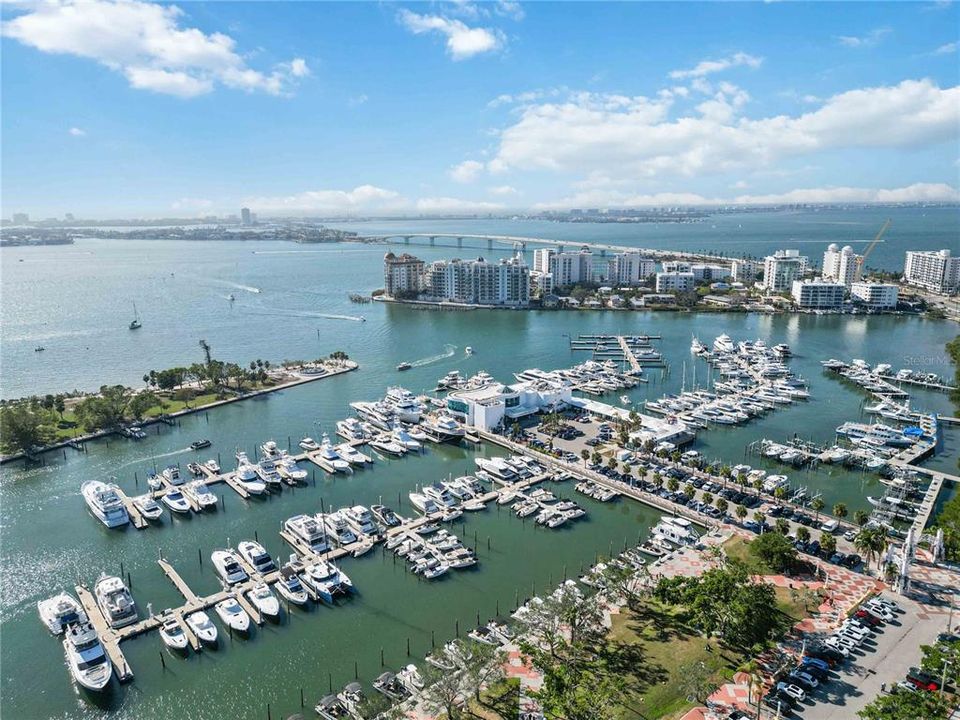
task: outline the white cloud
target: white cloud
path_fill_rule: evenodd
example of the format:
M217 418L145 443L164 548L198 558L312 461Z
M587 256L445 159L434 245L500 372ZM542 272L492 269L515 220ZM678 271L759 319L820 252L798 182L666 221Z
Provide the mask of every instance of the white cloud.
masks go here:
M475 181L484 168L483 163L472 160L466 160L452 167L449 172L450 177L455 181L459 183L470 183Z
M454 60L461 60L485 53L498 50L505 44L506 40L502 32L494 28L476 27L471 28L461 21L437 15L421 15L402 8L398 14L398 21L407 29L414 34L437 32L446 37L447 51Z
M700 104L700 113L671 118L672 99L577 93L560 102L545 102L524 107L515 121L500 132L497 152L488 165L489 171L526 170L550 170L589 176L593 171L628 179L703 175L741 169L764 169L787 157L800 156L837 148L910 148L928 146L957 138L960 121L960 87L942 89L927 79L902 81L899 85L851 90L826 99L817 108L796 116L782 115L753 119L732 116L747 99L734 85L720 89L722 101L713 96L711 105Z
M509 185L502 185L498 186L493 186L487 189L491 195L504 197L505 196L511 196L519 194L519 191L515 188Z
M838 36L837 40L841 45L851 48L864 48L873 47L879 44L885 36L889 35L893 31L889 28L877 28L862 36Z
M371 185L362 185L350 190L312 190L285 196L272 196L247 198L243 201L244 205L260 212L312 212L340 214L386 212L399 211L408 207L408 201L395 191Z
M252 69L237 51L233 38L218 32L207 34L195 28L180 26L185 14L176 5L163 5L137 0L50 0L18 7L28 10L3 23L3 34L46 53L72 55L93 60L125 76L132 87L187 98L210 92L217 84L250 92L259 91L277 95L288 93L293 81L309 74L309 68L302 58L279 64L268 72Z
M361 94L350 97L347 102L350 107L356 107L364 104L370 99L365 93L361 93Z
M77 127L71 127L68 131L69 135L76 137L83 137L87 135L86 131L81 128Z
M492 212L502 209L503 205L497 203L467 200L448 197L429 197L419 199L416 203L416 210L422 213L467 213Z
M496 14L518 21L524 19L525 13L520 3L510 0L498 0L494 5L494 10Z
M960 190L946 184L917 183L906 187L889 189L878 189L839 187L797 189L783 193L762 195L741 195L730 198L707 197L696 193L680 192L648 194L626 192L615 190L588 190L556 201L537 205L536 209L561 209L584 206L603 207L654 207L710 205L767 205L790 204L868 203L955 202L960 201Z
M935 50L934 50L932 54L937 55L943 55L952 54L957 52L959 43L955 41L955 42L948 43L940 46Z
M754 56L743 52L738 52L725 58L717 60L703 60L691 69L685 70L674 70L669 73L669 77L673 79L700 78L707 75L723 71L733 67L744 66L756 68L762 64L763 58Z

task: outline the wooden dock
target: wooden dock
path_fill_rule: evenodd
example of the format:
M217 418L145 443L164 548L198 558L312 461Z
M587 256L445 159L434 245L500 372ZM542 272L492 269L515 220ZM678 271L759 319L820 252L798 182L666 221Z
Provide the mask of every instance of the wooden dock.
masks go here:
M643 371L640 363L635 356L625 337L619 334L616 338L626 360L630 365L635 374L639 374Z
M192 590L170 563L162 558L158 558L158 563L166 576L174 585L187 602L189 604L193 604L197 602L199 598Z
M145 529L149 524L137 508L129 496L120 488L116 488L116 492L126 509L132 525L139 530Z
M104 650L111 662L113 670L120 682L125 682L133 678L133 673L119 646L120 638L115 630L111 628L96 602L92 593L84 585L77 585L75 589L79 600L98 635Z

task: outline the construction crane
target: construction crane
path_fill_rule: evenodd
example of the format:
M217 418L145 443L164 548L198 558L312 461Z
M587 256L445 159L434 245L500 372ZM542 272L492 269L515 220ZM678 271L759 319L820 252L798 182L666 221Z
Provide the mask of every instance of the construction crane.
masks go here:
M879 243L890 226L892 222L892 219L887 219L871 243L867 247L863 254L857 259L857 263L858 267L857 271L857 275L861 275L867 258L874 248Z

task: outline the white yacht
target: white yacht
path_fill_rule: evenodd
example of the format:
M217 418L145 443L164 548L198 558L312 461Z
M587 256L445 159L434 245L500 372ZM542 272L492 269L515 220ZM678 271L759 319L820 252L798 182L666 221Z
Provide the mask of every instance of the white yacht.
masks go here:
M429 438L439 442L458 441L465 436L465 428L454 418L444 413L440 413L435 416L428 416L423 419L420 424L422 429Z
M721 353L731 353L735 351L735 346L729 335L722 334L714 340L713 347L714 351Z
M328 551L330 547L326 531L319 525L314 517L307 515L297 515L284 521L284 530L306 545L315 553L323 553Z
M112 666L93 626L88 621L68 626L63 643L67 665L75 682L85 689L96 692L102 691L109 684L112 674Z
M351 473L352 469L350 463L343 459L332 446L328 435L324 433L322 438L319 456L332 467L335 472L342 473Z
M422 491L425 496L433 501L441 508L451 508L457 504L457 499L439 483L425 486Z
M214 508L218 505L218 497L211 491L203 480L197 480L185 485L183 489L183 494L203 510Z
M261 445L260 448L263 458L276 460L280 458L281 452L275 441L269 440Z
M282 479L276 468L277 462L273 459L263 458L255 467L255 471L260 479L266 487L276 489L281 487L282 483Z
M387 392L383 402L393 410L396 418L404 422L413 423L419 422L421 415L424 411L424 407L409 390L401 387L390 387Z
M230 597L215 605L215 611L223 623L231 630L242 634L247 632L249 629L250 618L235 598Z
M402 519L390 508L383 505L375 504L370 509L376 520L386 528L395 527L402 524Z
M97 604L108 624L113 628L121 628L136 622L138 618L137 608L130 592L120 577L102 575L95 585L94 594Z
M254 569L258 573L262 575L268 574L276 570L276 565L271 557L264 547L259 542L251 540L244 540L239 543L237 547L240 554Z
M391 437L393 441L399 444L408 451L419 452L422 448L422 443L412 437L407 430L402 427L399 422L396 422L391 433Z
M238 466L235 475L236 480L248 493L256 495L263 494L266 490L266 485L259 477L257 473L256 466L249 462L247 455L242 451L237 453Z
M335 450L342 459L353 465L363 466L369 462L372 462L372 458L360 452L348 443L344 443L335 447Z
M163 514L163 507L148 494L132 498L133 504L144 518L150 521L154 521L160 519Z
M289 602L301 606L306 605L308 601L308 595L299 578L297 568L301 565L297 555L291 555L291 561L280 568L280 575L275 585L277 592Z
M400 456L405 454L406 450L403 446L396 442L388 435L381 435L370 440L369 443L371 447L382 453L395 456Z
M211 558L215 570L221 581L227 585L234 585L248 579L248 575L242 567L236 554L231 548L212 551Z
M186 623L191 630L203 644L214 645L218 642L218 632L216 626L204 611L198 611L184 617Z
M422 513L427 515L439 512L441 510L434 501L421 493L411 492L408 496L414 507Z
M256 585L245 594L253 606L264 616L270 618L275 618L279 616L280 612L280 605L277 598L266 583L261 582Z
M302 578L304 583L310 587L321 599L328 603L333 603L335 597L348 594L352 591L352 583L348 577L328 561L320 561L305 568Z
M64 592L50 598L37 602L37 609L41 620L52 634L59 635L69 626L76 623L86 623L88 618L80 603L68 593Z
M180 473L179 467L172 465L164 469L161 473L161 475L166 482L173 486L177 486L182 484L184 480Z
M348 441L363 441L368 439L368 434L360 421L355 418L350 418L341 420L336 423L336 434Z
M107 527L112 528L123 526L129 522L129 517L126 509L117 492L117 487L95 480L84 482L81 488L81 492L91 513Z
M506 484L514 483L518 478L516 472L501 458L475 458L474 462L478 468L491 476L497 481Z
M313 438L309 437L304 437L299 443L299 447L308 452L319 450L319 445Z
M338 546L342 547L356 542L357 538L349 524L343 510L341 510L324 515L320 514L317 515L318 522L322 522L328 534Z
M188 643L187 637L180 623L174 615L170 614L165 614L161 619L161 624L159 628L159 634L164 644L172 650L181 651L186 650Z
M191 508L189 502L180 489L175 487L164 494L161 498L161 502L169 508L172 512L182 514L187 514L191 512Z
M675 544L682 545L690 545L694 544L698 541L699 537L689 521L681 517L663 516L660 521L650 532L655 536L659 536Z
M283 455L277 464L276 469L279 475L290 485L297 485L306 481L307 475L307 471L300 468L292 457L288 455Z
M351 408L355 410L360 418L370 423L374 426L382 430L389 430L393 421L394 411L392 407L383 402L371 403L369 402L359 401L350 403Z
M380 531L374 520L372 513L367 507L360 505L357 505L340 511L345 517L352 530L359 535L366 536L378 536Z
M216 475L220 474L221 469L219 465L216 460L210 459L203 464L210 472Z

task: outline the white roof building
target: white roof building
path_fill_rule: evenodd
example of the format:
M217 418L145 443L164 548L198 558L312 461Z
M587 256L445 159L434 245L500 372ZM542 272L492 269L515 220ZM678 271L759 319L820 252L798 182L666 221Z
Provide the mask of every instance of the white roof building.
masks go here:
M887 309L896 309L898 302L899 287L895 284L871 282L853 282L850 288L851 297L861 302L870 309L882 310Z
M903 278L905 283L939 294L956 294L960 288L960 256L954 258L948 248L938 251L907 251Z

